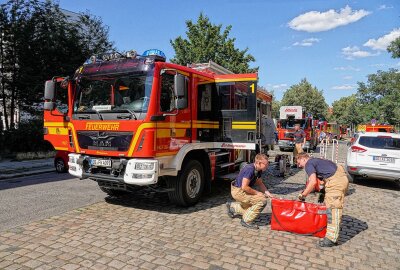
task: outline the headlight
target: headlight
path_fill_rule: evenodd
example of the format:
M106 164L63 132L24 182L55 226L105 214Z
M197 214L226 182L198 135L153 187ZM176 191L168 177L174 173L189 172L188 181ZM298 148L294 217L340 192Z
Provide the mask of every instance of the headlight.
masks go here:
M152 162L143 162L139 163L136 163L135 166L135 170L154 170L154 164L156 163Z

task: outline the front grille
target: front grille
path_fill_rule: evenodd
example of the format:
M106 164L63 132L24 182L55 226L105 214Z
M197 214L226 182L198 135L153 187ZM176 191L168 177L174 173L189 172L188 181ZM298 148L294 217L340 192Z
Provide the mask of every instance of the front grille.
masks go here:
M85 149L93 150L118 151L127 151L131 143L133 136L133 132L115 132L93 131L78 131L77 133L78 141L80 148Z

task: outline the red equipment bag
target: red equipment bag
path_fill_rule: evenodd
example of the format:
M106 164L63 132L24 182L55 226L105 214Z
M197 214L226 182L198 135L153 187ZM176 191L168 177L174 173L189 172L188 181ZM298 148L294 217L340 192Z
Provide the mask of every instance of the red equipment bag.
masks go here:
M313 236L322 238L325 237L327 224L327 208L325 205L309 203L294 200L278 199L272 198L271 206L272 210L271 225L271 229L274 230L286 231L299 234Z

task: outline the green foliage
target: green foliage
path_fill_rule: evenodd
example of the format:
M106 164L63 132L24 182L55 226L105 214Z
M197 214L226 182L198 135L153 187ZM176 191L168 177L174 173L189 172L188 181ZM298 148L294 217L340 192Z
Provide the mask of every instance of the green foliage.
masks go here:
M359 82L357 97L361 106L359 108L360 114L363 122L368 122L373 118L377 119L380 123L387 122L392 124L396 124L400 123L400 74L398 70L394 69L390 69L389 71L379 71L375 74L368 75L368 83Z
M34 152L49 151L54 149L48 142L43 140L43 119L35 119L33 120L19 122L18 129L13 129L7 130L0 134L0 156L6 156L11 153L24 152Z
M281 103L278 99L277 101L275 97L274 91L271 91L272 96L272 100L271 113L272 118L274 118L278 119L279 117L279 115Z
M392 54L392 58L400 58L400 36L390 43L390 44L387 49L388 52Z
M180 36L170 42L174 49L176 55L171 61L171 62L183 65L194 63L203 63L208 62L211 60L235 73L245 73L256 72L259 68L249 68L249 63L255 61L255 59L252 55L248 54L248 48L241 50L235 48L235 38L228 38L229 34L233 26L227 26L221 33L222 25L215 25L211 23L208 17L200 13L197 23L194 23L190 20L186 21L187 30L186 34L188 39L185 39Z
M339 123L340 124L356 124L360 123L364 120L363 119L362 115L360 115L360 105L355 94L347 97L343 97L338 100L333 102L333 113L329 121L335 121Z
M80 14L77 21L71 21L61 11L58 5L50 1L29 0L11 1L1 5L0 14L0 48L0 67L3 78L0 97L7 103L2 113L11 117L11 122L7 118L6 129L12 129L16 121L12 117L17 109L34 114L41 114L36 105L41 103L43 95L44 82L52 77L71 75L90 55L111 50L113 46L108 39L108 28L102 24L100 19L87 13Z
M326 117L328 110L328 106L323 95L323 90L319 91L316 87L314 87L304 78L299 84L293 85L285 92L281 102L281 106L300 106L305 107L306 112L312 114L316 118Z

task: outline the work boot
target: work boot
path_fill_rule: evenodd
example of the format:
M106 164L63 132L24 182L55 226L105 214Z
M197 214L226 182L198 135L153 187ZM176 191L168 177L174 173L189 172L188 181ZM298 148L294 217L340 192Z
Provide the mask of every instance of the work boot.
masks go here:
M258 225L257 225L254 223L253 222L249 223L246 222L242 219L240 223L241 223L242 226L247 228L252 229L258 230L259 229Z
M327 238L325 238L319 242L319 246L322 247L332 247L338 244L334 242Z
M231 204L232 203L228 202L226 204L227 209L227 213L229 217L233 219L234 218L239 217L239 215L235 214L235 212L233 208L232 209Z

